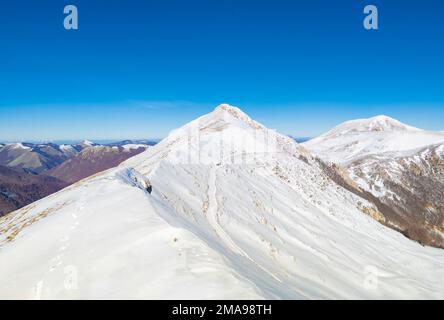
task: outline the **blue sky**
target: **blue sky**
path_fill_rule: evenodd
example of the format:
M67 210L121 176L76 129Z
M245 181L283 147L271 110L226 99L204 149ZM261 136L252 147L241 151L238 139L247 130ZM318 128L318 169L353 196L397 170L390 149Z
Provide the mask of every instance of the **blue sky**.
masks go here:
M0 140L102 139L151 138L164 137L170 130L212 110L218 103L229 103L240 107L256 120L283 133L299 136L314 136L345 120L386 114L409 124L432 130L444 130L444 0L392 0L386 1L334 0L286 1L254 0L69 0L79 9L79 31L66 31L63 27L63 1L14 0L0 2ZM363 9L366 4L376 4L379 10L379 31L368 31L363 28Z

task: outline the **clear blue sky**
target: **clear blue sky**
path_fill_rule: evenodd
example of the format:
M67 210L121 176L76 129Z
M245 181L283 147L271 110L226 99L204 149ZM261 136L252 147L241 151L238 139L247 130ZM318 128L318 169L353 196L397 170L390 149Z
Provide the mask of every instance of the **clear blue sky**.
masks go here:
M0 2L0 140L153 138L165 136L169 131L211 110L216 105L223 102L239 106L257 120L284 133L299 136L314 136L345 120L384 114L425 129L444 130L444 1L440 0L334 0L279 1L275 0L86 0L55 1L16 0ZM79 31L66 31L63 27L63 8L65 4L76 4L79 11ZM366 4L378 5L380 30L368 31L363 28L363 9Z

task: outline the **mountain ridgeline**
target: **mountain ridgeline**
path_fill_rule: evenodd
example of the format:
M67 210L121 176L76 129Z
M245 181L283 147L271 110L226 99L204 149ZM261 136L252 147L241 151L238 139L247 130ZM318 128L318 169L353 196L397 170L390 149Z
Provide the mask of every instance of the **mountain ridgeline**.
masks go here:
M398 223L390 215L400 215L396 210L384 212L391 206L383 196L396 200L403 195L395 188L380 190L365 182L374 181L369 171L364 171L364 179L360 180L351 174L356 161L375 154L374 150L390 151L388 146L377 147L385 136L411 129L395 129L389 120L362 130L350 130L346 138L335 141L325 141L324 145L299 144L292 139L267 128L233 106L220 105L213 111L175 130L158 144L110 169L84 179L60 191L0 219L0 298L36 298L35 284L44 281L38 293L41 299L358 299L444 299L444 251L411 240L387 225ZM76 290L66 290L63 281L65 267L74 264L79 276ZM433 136L434 148L416 150L426 154L425 161L440 162L436 155L442 153L434 134L416 131L423 138ZM431 175L437 184L440 177L436 168L422 167L415 169L417 181L407 182L419 187L428 181L420 179L421 175ZM346 158L336 164L322 158L325 145L338 159L343 151ZM346 142L339 149L332 146L345 140L359 141L353 144ZM413 155L405 142L402 157ZM368 280L369 275L378 278L377 284ZM360 133L365 133L366 141L359 139ZM423 220L432 223L432 214ZM416 140L414 148L422 147ZM435 213L435 209L430 207L428 213ZM375 131L380 137L370 137ZM357 158L349 157L352 151ZM404 177L410 181L410 173Z

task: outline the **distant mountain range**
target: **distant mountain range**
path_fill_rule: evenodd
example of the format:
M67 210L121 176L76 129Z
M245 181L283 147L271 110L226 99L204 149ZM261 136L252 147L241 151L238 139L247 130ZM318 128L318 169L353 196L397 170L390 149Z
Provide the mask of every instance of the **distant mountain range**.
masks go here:
M56 167L46 172L46 175L54 177L69 183L74 183L82 179L90 176L94 174L116 166L125 160L146 150L148 146L139 144L126 144L128 145L116 146L95 146L84 149Z
M14 143L0 146L0 166L4 166L12 169L19 170L29 173L35 174L39 174L52 168L60 164L65 161L70 157L82 150L84 146L80 145L58 145L50 143L46 144Z
M22 170L28 173L36 174L40 174L53 168L59 165L86 148L94 146L98 146L121 147L127 145L136 145L151 146L156 143L152 140L127 140L102 144L96 143L86 140L73 144L38 143L16 143L0 144L0 166L8 167L17 170Z
M0 177L0 216L22 207L80 180L94 174L116 166L123 161L146 150L152 141L138 141L128 140L102 145L85 140L79 143L71 145L67 144L43 143L22 143L0 144L0 166L2 173Z

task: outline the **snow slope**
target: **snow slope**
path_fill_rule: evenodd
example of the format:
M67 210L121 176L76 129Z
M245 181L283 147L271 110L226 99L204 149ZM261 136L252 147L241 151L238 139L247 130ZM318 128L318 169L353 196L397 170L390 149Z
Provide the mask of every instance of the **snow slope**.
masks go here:
M303 144L308 149L313 153L325 160L341 164L346 164L361 157L372 154L387 152L401 152L412 149L415 149L440 142L444 142L444 134L441 132L432 132L423 130L406 125L396 120L386 116L378 116L373 118L348 121L341 124L324 134Z
M176 130L160 143L117 167L78 183L0 220L0 298L228 298L243 299L254 298L303 299L372 298L444 298L444 251L424 247L381 225L362 212L375 209L372 205L335 184L324 173L318 163L306 150L291 139L268 129L254 121L237 108L222 104L212 112ZM148 180L153 188L151 194L145 189Z
M250 284L242 281L226 266L222 259L191 233L166 223L154 210L144 191L132 186L119 175L111 172L100 177L90 179L47 198L9 217L9 223L21 227L27 223L32 224L19 235L16 241L5 244L2 240L0 272L0 297L4 299L20 298L29 299L39 299L58 298L65 299L88 298L110 299L171 297L176 298L217 298L234 298L244 295L248 298L259 297Z

